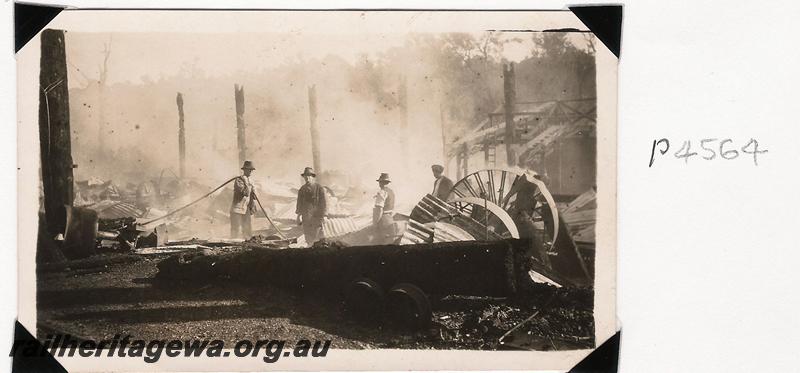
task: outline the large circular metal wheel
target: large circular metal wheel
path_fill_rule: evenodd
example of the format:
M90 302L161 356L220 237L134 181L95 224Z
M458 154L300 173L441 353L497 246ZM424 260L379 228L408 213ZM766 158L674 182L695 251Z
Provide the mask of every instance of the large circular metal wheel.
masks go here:
M447 199L453 205L462 212L481 222L486 222L502 236L512 236L501 214L486 214L484 206L474 203L474 199L484 199L489 203L493 204L504 210L515 224L521 238L534 237L552 252L559 230L558 211L554 200L544 183L533 175L522 170L492 169L484 169L470 174L455 183Z
M387 296L387 309L391 317L399 326L414 329L423 329L430 325L432 317L432 308L429 300L425 293L415 285L406 283L402 283L394 286L389 292Z
M504 210L497 205L487 199L472 197L461 197L449 202L456 207L458 211L469 216L485 225L494 232L503 238L520 238L517 227L510 215Z
M350 283L345 290L345 303L347 312L355 318L366 321L374 320L378 320L383 312L384 299L385 293L379 284L368 278L362 278L354 280Z

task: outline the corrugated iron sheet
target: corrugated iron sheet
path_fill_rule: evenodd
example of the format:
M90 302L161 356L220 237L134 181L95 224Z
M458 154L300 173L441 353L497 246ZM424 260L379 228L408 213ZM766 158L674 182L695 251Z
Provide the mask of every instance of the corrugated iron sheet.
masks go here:
M455 207L440 199L432 195L428 194L418 203L412 211L410 218L421 224L441 222L453 225L461 229L473 237L486 237L490 240L498 240L503 238L492 230L487 230L485 225L474 219L459 212Z
M97 212L99 219L116 219L128 217L132 217L137 218L142 216L143 212L131 203L118 201L104 200L86 207Z
M330 238L341 236L348 233L353 232L360 229L352 217L335 217L324 219L323 224L323 232L325 237Z
M441 242L472 241L476 239L467 232L460 228L451 224L439 222L435 222L423 224L412 219L409 219L406 229L400 242L401 245L408 244L430 243Z

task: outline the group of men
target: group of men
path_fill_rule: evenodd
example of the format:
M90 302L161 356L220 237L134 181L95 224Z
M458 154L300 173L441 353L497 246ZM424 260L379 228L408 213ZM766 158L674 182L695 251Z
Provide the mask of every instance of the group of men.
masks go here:
M297 224L302 226L305 239L309 246L324 237L323 230L324 219L328 216L326 199L324 187L316 182L316 174L312 167L305 167L303 172L300 176L304 179L304 183L298 191L298 195L295 214ZM231 237L248 237L252 234L251 217L257 210L256 206L258 202L250 176L255 169L251 161L245 161L242 167L242 175L234 179L234 194L230 211ZM391 243L394 239L396 234L394 226L395 193L389 186L391 180L388 173L381 173L376 181L379 185L379 189L375 196L372 221L375 228L376 243ZM435 180L432 195L442 199L446 199L454 183L444 175L444 167L438 164L431 167Z

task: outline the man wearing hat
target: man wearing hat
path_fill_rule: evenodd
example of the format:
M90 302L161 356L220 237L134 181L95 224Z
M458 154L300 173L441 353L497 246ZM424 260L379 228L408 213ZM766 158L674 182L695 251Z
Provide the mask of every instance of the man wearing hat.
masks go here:
M395 195L393 190L387 186L391 181L388 173L381 173L377 181L380 188L375 197L375 203L373 211L373 223L376 228L376 235L375 239L378 244L389 244L393 242L395 238L395 234L393 212L395 201Z
M452 189L454 184L450 179L443 175L444 169L442 165L435 164L431 166L431 167L435 180L432 195L438 198L443 200L447 200L449 194Z
M296 209L297 221L298 225L302 225L305 239L308 246L312 246L315 242L323 237L322 226L324 218L327 213L327 207L324 188L315 181L316 175L311 167L306 167L301 175L305 179L305 184L299 189Z
M251 216L256 210L255 204L256 198L254 192L254 187L250 179L250 175L255 168L251 161L244 161L242 168L243 174L235 179L234 184L234 188L233 199L230 211L231 233L231 238L249 238L252 232L251 225Z

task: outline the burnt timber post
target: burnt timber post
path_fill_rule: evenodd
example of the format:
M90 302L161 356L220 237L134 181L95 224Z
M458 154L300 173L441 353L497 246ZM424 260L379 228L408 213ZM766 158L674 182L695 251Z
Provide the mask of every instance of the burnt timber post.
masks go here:
M110 55L110 44L105 44L103 52L104 56L103 63L100 69L99 77L97 81L97 90L98 126L98 138L97 143L98 153L102 154L106 152L106 138L108 135L107 126L108 124L105 115L105 92L108 69L108 62Z
M322 170L319 137L319 130L317 120L318 113L317 110L316 89L314 84L308 88L308 101L310 124L311 145L313 165L316 173L321 175Z
M503 66L504 90L504 106L505 128L505 136L504 140L506 149L507 161L507 165L510 167L516 166L517 161L514 149L514 145L516 141L516 129L514 123L514 104L516 100L515 77L513 62Z
M235 104L236 112L237 134L237 141L238 151L239 165L243 164L246 159L246 139L244 115L245 110L243 86L235 84Z
M179 173L181 178L185 178L185 136L184 117L183 102L183 98L182 94L178 91L176 99L178 111L179 123L178 122L179 128L178 134L179 144Z
M458 178L459 180L465 177L469 174L469 166L468 162L470 157L469 149L469 145L467 143L463 143L459 152L461 161L460 164Z
M41 41L39 106L39 122L41 170L44 197L45 217L51 237L66 230L66 217L63 212L64 206L72 206L74 196L73 191L73 162L71 154L70 124L69 117L69 102L64 31L49 29L42 32Z
M442 141L442 151L444 171L444 175L448 174L449 165L447 140L445 127L446 125L445 120L445 116L443 104L440 103L440 121Z
M403 167L406 172L408 169L408 160L409 156L408 147L408 102L407 81L406 77L403 77L399 88L398 96L401 118L400 124L401 128L399 140L401 148L401 155L403 159Z
M462 178L461 164L462 160L460 151L455 154L456 166L456 180L461 180Z

